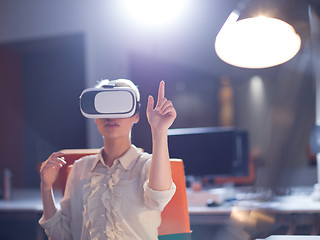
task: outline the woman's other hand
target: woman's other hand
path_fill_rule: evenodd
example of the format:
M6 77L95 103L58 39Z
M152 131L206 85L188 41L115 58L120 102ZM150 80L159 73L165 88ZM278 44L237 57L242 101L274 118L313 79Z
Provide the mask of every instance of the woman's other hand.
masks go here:
M64 153L62 152L56 152L52 154L51 155L46 161L42 163L40 170L40 174L42 186L45 190L50 190L52 187L58 176L59 171L62 166L66 164L65 160L64 159Z

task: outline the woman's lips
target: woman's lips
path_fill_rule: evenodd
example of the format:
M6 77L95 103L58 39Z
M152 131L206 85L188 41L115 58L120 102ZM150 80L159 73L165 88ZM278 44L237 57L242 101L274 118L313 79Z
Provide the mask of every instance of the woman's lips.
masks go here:
M112 122L109 122L105 124L105 127L118 127L120 126L116 123Z

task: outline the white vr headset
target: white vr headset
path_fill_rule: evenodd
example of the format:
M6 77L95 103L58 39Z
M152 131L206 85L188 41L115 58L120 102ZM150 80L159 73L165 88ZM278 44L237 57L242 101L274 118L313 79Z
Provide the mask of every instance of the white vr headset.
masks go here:
M131 88L127 87L116 87L113 85L106 85L101 88L90 88L86 89L81 93L80 98L80 106L81 112L85 117L90 118L128 118L133 116L137 112L139 107L139 103L134 92Z

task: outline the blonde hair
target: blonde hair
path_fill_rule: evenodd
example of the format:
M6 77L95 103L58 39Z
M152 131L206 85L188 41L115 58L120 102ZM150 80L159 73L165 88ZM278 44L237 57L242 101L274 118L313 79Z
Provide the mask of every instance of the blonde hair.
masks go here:
M116 86L114 87L128 87L132 89L133 89L135 96L138 102L140 101L140 93L137 86L130 80L126 79L120 79L112 80L104 79L100 81L99 81L97 85L94 87L99 88L103 88L103 86L113 84Z

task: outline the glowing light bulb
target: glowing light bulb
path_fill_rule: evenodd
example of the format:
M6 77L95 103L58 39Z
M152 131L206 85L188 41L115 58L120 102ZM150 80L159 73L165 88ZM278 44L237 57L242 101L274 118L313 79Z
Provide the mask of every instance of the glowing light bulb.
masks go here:
M224 61L235 66L247 68L263 68L275 66L283 63L294 57L299 51L301 44L301 39L292 26L281 20L273 18L263 17L257 17L253 18L249 18L237 21L227 22L222 28L216 38L215 49L218 56Z

